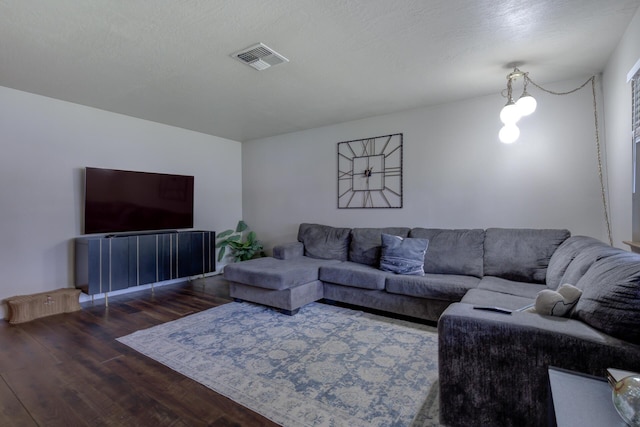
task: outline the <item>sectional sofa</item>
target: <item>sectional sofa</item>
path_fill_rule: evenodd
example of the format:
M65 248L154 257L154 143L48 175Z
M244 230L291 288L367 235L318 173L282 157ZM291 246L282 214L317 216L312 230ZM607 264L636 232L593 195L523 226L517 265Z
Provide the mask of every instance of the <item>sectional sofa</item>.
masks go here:
M456 230L400 227L376 228L339 228L316 224L300 224L297 241L274 247L273 256L227 265L224 270L232 297L276 307L291 315L311 301L330 300L437 322L439 333L439 371L441 422L453 426L505 426L546 425L549 412L547 370L550 365L604 377L606 367L640 371L640 256L607 245L590 237L570 235L569 230L517 229L460 229ZM553 317L522 310L535 304L539 292L553 290L566 283L576 286L583 294L567 317ZM410 264L421 257L421 268L418 274L398 274L380 269L381 263L406 265L402 249L397 263L398 252L389 241L423 245L424 251L409 250L406 255Z

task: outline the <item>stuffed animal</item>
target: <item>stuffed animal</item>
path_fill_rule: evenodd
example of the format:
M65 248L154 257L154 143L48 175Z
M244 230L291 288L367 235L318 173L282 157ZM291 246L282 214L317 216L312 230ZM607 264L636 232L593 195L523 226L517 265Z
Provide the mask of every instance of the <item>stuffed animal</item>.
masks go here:
M556 291L550 290L542 290L537 295L533 310L526 310L528 311L544 315L561 316L568 316L577 303L583 291L570 284L563 284Z

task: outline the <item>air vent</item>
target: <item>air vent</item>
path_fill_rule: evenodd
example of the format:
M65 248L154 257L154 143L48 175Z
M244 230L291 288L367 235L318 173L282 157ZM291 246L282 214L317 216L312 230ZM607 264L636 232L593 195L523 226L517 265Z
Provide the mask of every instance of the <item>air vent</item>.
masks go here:
M231 55L231 56L248 65L260 71L285 62L289 62L288 59L274 51L262 43L258 43L258 44L242 50Z

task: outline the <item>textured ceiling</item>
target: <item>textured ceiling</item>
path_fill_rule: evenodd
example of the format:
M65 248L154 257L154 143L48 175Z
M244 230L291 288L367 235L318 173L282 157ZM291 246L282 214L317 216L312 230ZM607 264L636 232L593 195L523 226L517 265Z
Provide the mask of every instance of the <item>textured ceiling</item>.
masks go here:
M0 85L239 141L264 137L408 109L499 92L505 87L506 63L521 61L534 80L542 83L600 73L635 12L640 0L192 0L0 0ZM259 72L233 59L230 54L261 41L291 61Z

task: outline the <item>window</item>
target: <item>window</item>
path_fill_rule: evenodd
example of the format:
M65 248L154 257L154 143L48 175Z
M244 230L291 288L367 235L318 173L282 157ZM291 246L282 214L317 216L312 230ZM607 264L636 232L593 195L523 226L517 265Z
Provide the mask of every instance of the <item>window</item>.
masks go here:
M632 79L632 123L633 139L636 144L640 142L640 70L637 71Z
M636 194L636 186L638 182L638 166L640 166L640 151L638 145L640 142L640 70L635 73L631 80L632 90L632 134L634 157L634 170L633 193Z
M631 85L631 92L632 96L631 103L631 125L633 153L633 167L632 222L632 240L635 242L640 242L640 191L637 191L640 184L640 60L628 75L628 82L630 79ZM633 250L640 251L640 248Z

